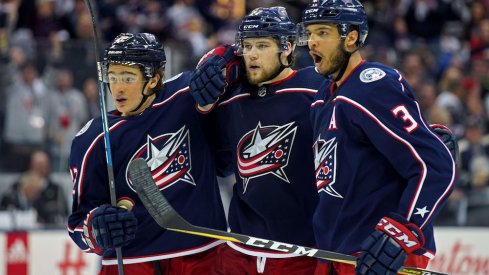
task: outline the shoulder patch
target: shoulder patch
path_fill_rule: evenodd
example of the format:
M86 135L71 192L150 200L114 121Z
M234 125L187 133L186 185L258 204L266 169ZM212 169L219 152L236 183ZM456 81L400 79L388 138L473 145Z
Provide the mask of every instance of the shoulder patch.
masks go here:
M384 71L378 68L366 68L368 69L364 69L360 74L360 80L365 83L369 83L375 81L376 81L384 77L386 74Z
M90 126L94 119L92 119L86 123L75 136L79 136L86 132L87 130Z

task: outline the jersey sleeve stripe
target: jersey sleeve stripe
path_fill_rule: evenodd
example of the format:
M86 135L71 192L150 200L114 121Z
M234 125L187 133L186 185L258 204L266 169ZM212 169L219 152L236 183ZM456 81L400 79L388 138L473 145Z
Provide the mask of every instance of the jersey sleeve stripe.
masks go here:
M251 95L248 93L244 94L240 94L230 98L230 99L223 101L222 102L218 104L218 106L222 106L230 103L236 100L240 100L239 99L248 97Z
M402 82L403 81L403 77L402 76L398 70L394 69L399 76L398 80L400 85L401 85L402 92L405 93L406 91L406 90Z
M325 103L324 100L318 100L314 101L313 103L311 103L310 107L315 107L317 105L321 105Z
M99 140L103 138L104 134L102 131L94 140L93 140L83 157L82 163L81 165L79 178L77 191L78 195L77 199L78 205L80 202L82 197L83 183L84 178L85 174L85 169L88 157L95 147L95 146ZM118 127L125 122L127 121L125 120L121 120L113 125L113 126L109 128L109 133Z
M172 100L178 95L182 93L188 92L190 88L188 86L186 87L181 89L177 91L172 95L168 98L161 102L155 103L152 106L152 108L156 108L161 106Z
M450 183L435 203L427 218L426 218L424 222L421 226L422 229L429 220L430 220L432 215L435 211L434 211L443 200L446 196L447 197L450 191L454 186L456 175L456 164L452 157L452 173ZM451 155L450 151L449 150L438 136L430 130L430 132L439 142L443 144L443 146L448 154ZM429 128L421 115L421 111L418 103L416 102L418 113L423 124L428 130ZM414 205L413 208L414 210Z
M345 102L353 106L358 109L364 113L374 121L386 132L392 137L407 147L413 156L420 165L421 171L417 186L416 191L414 195L406 217L410 221L411 216L424 184L426 177L427 173L427 169L426 164L412 145L407 141L396 134L386 126L373 114L366 108L357 102L351 99L344 96L339 96L335 98L335 101L340 100Z

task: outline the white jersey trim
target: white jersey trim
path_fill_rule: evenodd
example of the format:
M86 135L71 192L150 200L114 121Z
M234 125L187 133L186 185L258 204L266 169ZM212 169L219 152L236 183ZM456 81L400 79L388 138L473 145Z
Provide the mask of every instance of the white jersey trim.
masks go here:
M411 143L397 135L390 129L378 118L365 107L357 102L347 97L343 96L338 96L334 101L341 100L347 102L352 105L364 112L392 137L407 146L411 152L414 158L418 161L421 166L421 174L418 181L418 185L410 206L408 210L407 220L410 220L412 214L417 201L424 186L427 174L427 167L425 162L416 150Z
M102 139L102 142L105 142L104 137L105 136L105 132L101 132L98 136L94 138L89 147L85 153L83 157L82 162L80 166L80 175L78 176L77 187L77 199L78 205L80 204L83 188L84 179L85 173L85 167L87 163L87 159L89 155L92 151L98 142L98 141ZM126 122L126 120L123 120L119 121L109 128L108 132L109 132L110 135L110 131L118 127L122 124ZM105 143L104 144L104 149L105 147Z
M456 172L456 164L452 157L452 175L450 183L445 190L441 196L436 201L432 208L432 210L421 226L422 229L430 219L434 212L433 210L437 208L442 201L444 197L446 197L448 193L452 188L455 182ZM418 109L418 114L421 118L421 120L425 128L430 129L430 128L426 123L422 117L420 107L418 103L416 101L417 111ZM451 155L450 151L446 146L442 140L434 133L430 130L430 133L439 140L439 141L444 147L448 154ZM434 255L431 256L434 257ZM413 208L414 210L414 205Z

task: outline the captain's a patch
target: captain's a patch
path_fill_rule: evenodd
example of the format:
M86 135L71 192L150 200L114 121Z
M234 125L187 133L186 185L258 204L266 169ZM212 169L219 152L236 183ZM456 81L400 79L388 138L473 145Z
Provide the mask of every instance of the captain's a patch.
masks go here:
M367 68L360 73L360 80L365 83L369 83L383 78L386 74L384 71L378 68Z

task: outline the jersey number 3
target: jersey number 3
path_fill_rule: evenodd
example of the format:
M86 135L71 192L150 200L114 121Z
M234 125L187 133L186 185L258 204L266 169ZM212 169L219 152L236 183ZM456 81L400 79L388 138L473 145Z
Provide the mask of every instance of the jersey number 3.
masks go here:
M399 105L391 110L391 111L394 115L395 118L401 117L403 121L407 123L408 125L404 127L405 130L409 133L410 133L415 130L418 126L418 124L411 115L408 111L406 107L403 105Z

